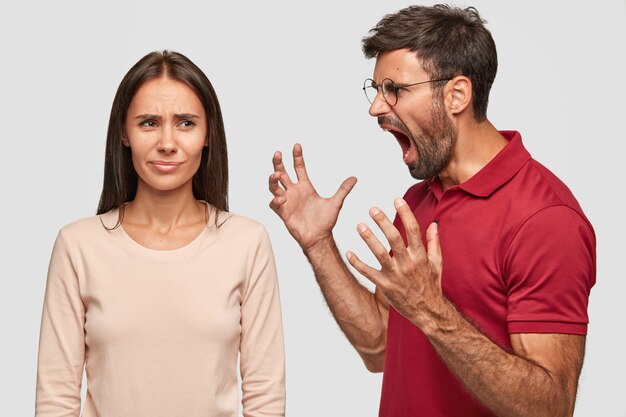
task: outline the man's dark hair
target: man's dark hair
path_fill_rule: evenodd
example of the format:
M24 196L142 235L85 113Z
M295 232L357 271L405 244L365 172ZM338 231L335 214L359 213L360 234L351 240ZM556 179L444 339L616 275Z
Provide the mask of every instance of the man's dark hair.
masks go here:
M485 22L474 7L462 8L439 4L431 7L419 6L411 6L392 14L386 15L369 33L362 41L362 48L366 58L374 58L384 52L402 49L408 49L415 52L424 69L431 79L446 79L461 75L468 77L472 81L474 119L480 122L485 120L489 93L497 71L497 52L491 33L484 27ZM434 90L443 88L443 83L433 83Z

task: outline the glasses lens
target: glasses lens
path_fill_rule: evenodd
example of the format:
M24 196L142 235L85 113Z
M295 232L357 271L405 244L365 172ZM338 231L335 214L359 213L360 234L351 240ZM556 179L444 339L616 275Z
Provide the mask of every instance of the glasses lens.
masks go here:
M384 97L387 102L390 106L394 106L397 102L396 87L395 83L389 79L384 79L382 85L382 89Z
M377 94L377 89L375 84L373 80L369 79L366 79L364 83L363 89L365 93L367 99L371 104L374 101Z

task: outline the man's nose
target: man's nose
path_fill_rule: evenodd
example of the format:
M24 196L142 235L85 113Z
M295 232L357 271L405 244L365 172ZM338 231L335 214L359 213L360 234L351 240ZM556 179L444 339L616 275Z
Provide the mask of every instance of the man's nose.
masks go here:
M391 109L391 108L384 98L382 91L378 90L376 95L369 108L369 114L374 117L377 117L384 114L388 113Z

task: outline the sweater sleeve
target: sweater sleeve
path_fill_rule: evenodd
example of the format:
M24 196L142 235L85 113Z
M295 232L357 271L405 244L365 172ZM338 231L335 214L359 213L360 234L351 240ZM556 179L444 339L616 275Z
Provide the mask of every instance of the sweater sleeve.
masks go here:
M79 417L81 400L80 396L84 362L85 345L84 336L85 311L79 291L78 279L64 232L62 229L55 243L50 262L45 293L40 334L37 379L35 417Z
M252 258L251 272L244 293L241 310L240 368L242 380L243 417L276 417L285 415L285 381L284 346L280 302L275 263L269 238L264 227L259 234Z

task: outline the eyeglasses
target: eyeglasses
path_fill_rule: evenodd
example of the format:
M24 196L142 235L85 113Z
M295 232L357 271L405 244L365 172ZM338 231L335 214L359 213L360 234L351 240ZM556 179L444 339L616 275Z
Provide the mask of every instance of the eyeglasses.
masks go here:
M378 93L379 89L382 91L383 97L389 106L394 107L398 100L398 91L409 87L427 83L443 81L449 81L451 78L445 79L429 80L410 84L400 85L396 85L391 79L387 78L383 80L380 86L373 80L368 78L364 82L363 90L369 103L373 103Z

